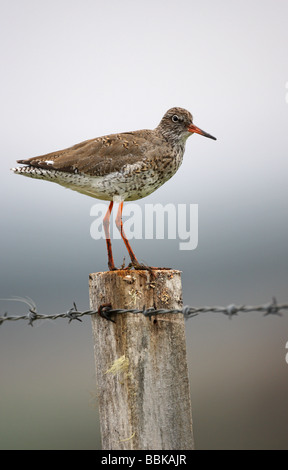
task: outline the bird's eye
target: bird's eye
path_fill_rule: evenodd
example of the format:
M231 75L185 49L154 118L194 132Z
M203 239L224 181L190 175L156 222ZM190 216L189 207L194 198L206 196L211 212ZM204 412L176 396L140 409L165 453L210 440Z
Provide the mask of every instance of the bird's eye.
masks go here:
M179 122L179 117L177 115L173 115L172 118L172 120L174 123Z

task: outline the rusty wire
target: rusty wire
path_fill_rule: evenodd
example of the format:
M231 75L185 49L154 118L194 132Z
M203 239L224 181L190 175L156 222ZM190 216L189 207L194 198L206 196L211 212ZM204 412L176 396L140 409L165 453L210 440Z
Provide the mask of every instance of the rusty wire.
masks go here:
M288 304L278 304L274 296L272 302L263 305L253 306L242 305L238 306L231 304L225 307L217 306L211 307L207 306L201 307L197 307L185 306L181 309L164 309L146 308L144 305L142 309L124 309L114 308L109 304L101 305L98 310L88 309L90 310L79 311L74 301L73 307L63 313L47 315L43 314L37 312L37 308L35 302L29 298L16 297L8 299L0 299L4 301L15 301L25 303L28 307L28 313L23 315L10 315L6 312L3 316L0 316L0 325L7 321L17 321L21 320L28 321L28 324L32 326L35 321L40 320L55 320L60 318L67 319L70 323L74 320L82 322L81 318L85 316L89 316L97 314L106 319L115 322L111 319L111 315L124 314L124 313L141 314L151 319L153 316L167 314L183 314L185 319L189 319L204 313L221 313L231 318L241 313L262 312L264 316L271 315L275 315L282 316L281 311L288 310Z

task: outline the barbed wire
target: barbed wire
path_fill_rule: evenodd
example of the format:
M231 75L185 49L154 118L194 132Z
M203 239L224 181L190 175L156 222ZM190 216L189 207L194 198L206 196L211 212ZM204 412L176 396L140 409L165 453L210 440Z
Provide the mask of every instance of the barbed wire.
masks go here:
M146 309L144 305L142 309L125 309L113 308L111 304L103 304L96 310L91 309L83 311L79 311L74 301L73 307L66 312L57 314L47 315L38 313L36 305L34 301L28 297L24 298L20 297L16 297L8 299L0 299L3 301L17 301L27 304L29 308L29 312L24 315L15 315L9 316L7 312L2 316L0 316L0 325L7 321L13 321L26 320L31 327L36 320L55 320L59 318L68 319L69 323L75 320L82 322L81 318L84 316L89 316L97 314L109 321L115 322L110 315L127 313L138 314L142 314L150 319L154 316L165 314L177 314L182 313L185 319L189 319L199 315L201 313L221 313L230 318L237 315L241 312L249 313L252 312L263 312L264 316L271 315L275 315L282 316L281 310L288 310L288 304L278 304L274 296L271 303L258 306L248 306L244 305L238 306L231 304L226 307L217 306L211 307L206 306L202 307L197 307L185 306L181 309L156 309L152 307Z

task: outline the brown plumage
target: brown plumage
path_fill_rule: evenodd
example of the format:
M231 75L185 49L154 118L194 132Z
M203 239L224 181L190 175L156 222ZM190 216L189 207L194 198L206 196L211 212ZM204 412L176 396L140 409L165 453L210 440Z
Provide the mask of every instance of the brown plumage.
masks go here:
M58 151L26 160L18 160L17 163L22 163L27 165L51 170L51 164L45 163L53 161L53 170L68 172L73 173L77 170L91 176L104 176L110 173L121 171L124 165L136 163L144 157L147 150L147 144L149 137L149 131L142 130L131 133L113 134L85 141L63 150Z
M186 140L194 132L216 140L214 137L198 128L193 123L193 117L188 111L176 107L168 110L155 130L142 130L104 136L82 142L66 149L25 160L18 160L19 163L27 166L12 169L15 173L34 178L48 180L84 194L100 199L113 201L117 199L121 201L117 218L120 232L128 250L133 264L139 264L123 231L122 218L123 201L140 199L152 193L175 174L182 162ZM112 201L104 221L107 242L109 265L109 269L115 269L111 248L109 231L109 219L113 205Z

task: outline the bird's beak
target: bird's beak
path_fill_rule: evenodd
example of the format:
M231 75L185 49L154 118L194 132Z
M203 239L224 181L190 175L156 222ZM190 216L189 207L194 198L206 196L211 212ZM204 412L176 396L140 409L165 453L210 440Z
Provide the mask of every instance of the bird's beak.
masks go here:
M199 128L193 124L190 124L188 127L188 131L192 133L197 133L204 136L208 138L210 138L214 140L218 140L215 137L207 133Z

